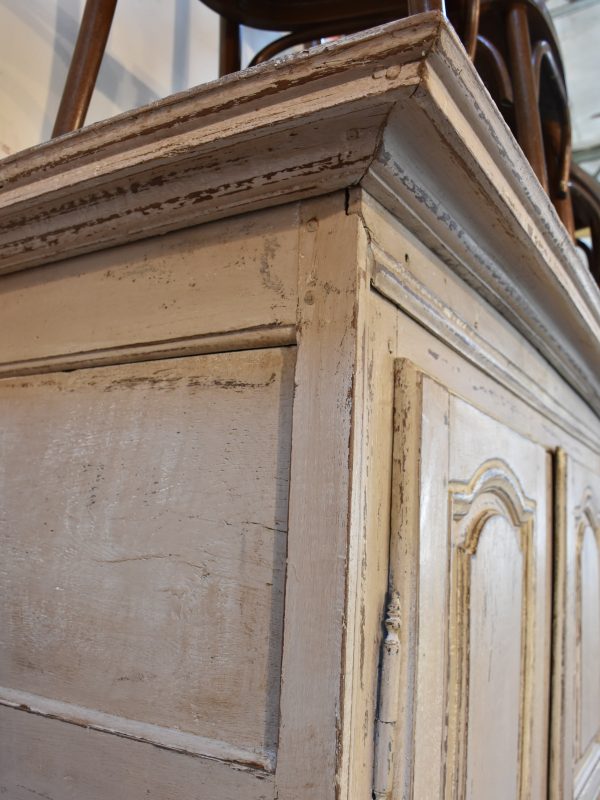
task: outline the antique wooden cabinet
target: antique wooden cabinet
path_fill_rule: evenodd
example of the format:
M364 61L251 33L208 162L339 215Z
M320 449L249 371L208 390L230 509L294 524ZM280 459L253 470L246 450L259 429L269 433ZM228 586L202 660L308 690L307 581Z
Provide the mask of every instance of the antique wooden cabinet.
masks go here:
M427 14L265 65L50 142L0 163L0 537L0 795L8 800L276 800L598 798L600 782L600 293L457 40L438 14Z

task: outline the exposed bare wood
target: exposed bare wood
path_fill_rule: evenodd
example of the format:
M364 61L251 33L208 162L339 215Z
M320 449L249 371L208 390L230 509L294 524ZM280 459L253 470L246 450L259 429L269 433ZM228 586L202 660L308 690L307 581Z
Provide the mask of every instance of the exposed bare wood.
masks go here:
M556 491L557 517L557 534L560 557L556 565L557 594L555 600L555 640L551 766L551 798L573 797L577 800L592 800L600 793L600 682L598 668L600 657L600 479L600 469L588 460L583 463L561 451L559 456Z
M418 21L404 20L386 35L373 31L351 37L333 47L327 45L307 57L281 59L221 80L34 149L15 160L5 159L0 174L0 271L11 271L106 247L278 203L340 189L360 179L373 155L379 133L395 94L410 93L418 81L417 63L428 49L440 25L439 15L431 14Z
M577 254L567 232L457 40L438 14L432 12L363 33L303 55L277 60L47 144L2 161L0 207L0 271L14 271L176 229L361 183L508 319L596 409L600 409L600 291Z
M393 592L387 608L384 623L386 632L382 647L377 716L375 727L373 795L374 800L384 800L389 797L393 787L394 771L394 758L396 746L401 659L400 643L401 610L400 597L397 592Z
M600 291L577 254L547 195L532 175L529 166L490 98L480 93L478 77L469 63L461 64L459 80L448 78L456 75L458 44L448 30L442 32L424 66L420 86L408 101L399 100L388 120L377 156L361 184L408 227L429 248L453 268L528 338L597 411L600 407L600 351Z
M549 491L546 454L542 448L526 440L445 391L439 384L417 374L411 365L401 361L396 403L401 422L396 428L399 445L414 439L409 461L397 474L401 488L412 486L409 503L415 517L395 558L390 558L391 569L413 551L410 597L416 608L412 670L416 678L414 694L414 735L408 729L396 744L402 762L395 791L400 796L482 797L515 798L544 796L547 737L547 693L549 676L550 571L547 505ZM421 401L407 415L400 412L409 401L408 387L420 385ZM515 559L514 548L525 554ZM395 512L402 516L404 503Z
M374 304L372 291L360 301L366 306L363 325L359 314L359 356L354 387L356 405L353 463L353 508L354 523L349 548L347 648L353 655L352 669L346 677L347 697L344 722L348 729L343 777L348 776L347 797L369 797L373 787L374 736L378 685L378 670L383 618L388 590L388 561L391 494L392 446L394 382L394 352L396 341L397 312L391 304ZM368 249L360 247L361 260L367 264Z
M567 549L567 455L564 449L558 447L554 455L553 498L554 507L553 530L554 535L553 568L553 616L552 639L552 666L550 724L549 781L548 791L550 800L557 800L569 795L572 781L572 763L565 763L564 747L566 742L572 740L572 733L570 729L570 709L567 717L568 703L565 682L565 674L567 654L566 626Z

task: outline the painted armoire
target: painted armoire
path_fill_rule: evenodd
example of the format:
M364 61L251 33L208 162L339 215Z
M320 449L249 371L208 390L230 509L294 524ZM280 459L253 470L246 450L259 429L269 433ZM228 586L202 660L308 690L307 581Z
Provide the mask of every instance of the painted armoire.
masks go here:
M430 12L243 72L49 142L0 162L0 797L7 800L438 800L595 800L600 788L600 292L450 27Z

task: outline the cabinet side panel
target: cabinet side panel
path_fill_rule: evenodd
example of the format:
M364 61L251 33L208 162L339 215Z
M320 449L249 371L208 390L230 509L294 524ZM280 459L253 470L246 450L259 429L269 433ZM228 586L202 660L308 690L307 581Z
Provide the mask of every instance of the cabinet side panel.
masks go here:
M133 800L182 800L186 798L234 800L274 800L273 776L264 773L238 769L219 761L191 757L144 743L132 741L8 708L0 708L0 796L16 800L31 800L35 798L58 800L106 800L110 798Z
M3 543L0 682L0 703L29 706L32 710L181 750L273 768L277 739L287 532L287 509L295 348L281 348L128 365L0 381L0 483Z
M448 392L443 386L427 377L423 377L419 483L419 513L418 528L406 531L407 536L418 536L418 637L416 679L416 706L414 740L414 755L415 761L413 791L413 797L442 796L443 780L441 758L444 743L446 696L446 666L448 599L448 553L449 549L448 516L449 406Z

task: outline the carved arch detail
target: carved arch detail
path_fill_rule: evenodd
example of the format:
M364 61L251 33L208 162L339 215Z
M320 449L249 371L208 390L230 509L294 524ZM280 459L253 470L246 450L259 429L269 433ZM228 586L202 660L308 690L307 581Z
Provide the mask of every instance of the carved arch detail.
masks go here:
M600 557L600 512L596 504L592 489L588 486L585 490L580 503L575 509L576 553L575 582L576 612L576 649L575 692L576 696L575 709L575 757L578 764L575 791L575 796L578 797L589 773L594 772L600 760L600 730L596 732L595 738L587 742L582 740L583 694L583 549L587 531L591 531L596 544L598 560Z
M520 704L518 740L518 758L519 768L517 798L528 798L530 785L529 756L533 716L528 664L533 648L535 601L535 577L533 540L536 503L527 497L518 478L507 463L497 458L483 462L467 483L454 481L449 483L449 505L451 529L450 594L449 608L447 714L445 788L445 800L457 800L466 796L468 743L471 612L471 569L485 525L494 517L503 517L514 530L522 560L521 646L520 659L521 663Z

